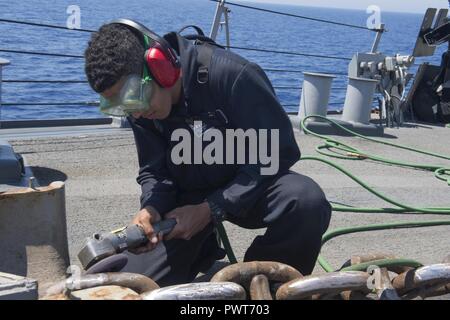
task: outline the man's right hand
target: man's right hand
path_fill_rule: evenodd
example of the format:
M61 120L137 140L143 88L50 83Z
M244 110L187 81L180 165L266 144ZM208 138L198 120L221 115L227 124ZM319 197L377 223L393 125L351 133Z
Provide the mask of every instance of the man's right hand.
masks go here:
M145 246L130 250L129 251L135 254L139 254L153 250L160 241L162 241L163 237L162 233L158 234L155 234L152 224L161 220L160 214L152 207L148 206L139 211L130 224L133 225L138 225L142 227L149 241Z

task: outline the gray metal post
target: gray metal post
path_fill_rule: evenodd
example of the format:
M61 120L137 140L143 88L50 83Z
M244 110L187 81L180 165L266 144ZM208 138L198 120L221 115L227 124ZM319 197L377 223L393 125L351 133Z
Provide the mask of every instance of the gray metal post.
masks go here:
M335 76L327 74L314 73L304 72L304 79L303 83L299 111L298 115L300 119L302 119L307 116L314 115L319 115L325 117L327 116L327 112L332 82ZM313 121L320 121L320 119L313 119Z
M373 79L349 77L349 81L347 89L342 118L343 121L354 123L369 124L373 98L378 81Z
M3 66L9 65L10 63L10 61L5 59L0 58L0 128L1 130L2 112L2 72Z
M217 5L216 12L215 14L213 23L209 37L214 40L216 40L218 32L220 26L221 18L223 13L224 3L225 5L225 0L221 0Z
M218 34L219 28L222 24L222 15L224 16L224 20L226 35L226 41L228 48L230 45L229 24L229 19L228 15L230 11L225 5L226 1L222 0L222 1L218 2L214 19L209 37L215 41L216 41L217 36Z
M378 49L379 43L380 43L382 34L385 32L385 24L380 24L379 31L378 30L371 50L371 53L376 53Z
M228 17L229 12L230 12L228 8L225 7L224 16L225 20L225 24L226 38L227 47L230 47L230 41L229 24L229 15Z

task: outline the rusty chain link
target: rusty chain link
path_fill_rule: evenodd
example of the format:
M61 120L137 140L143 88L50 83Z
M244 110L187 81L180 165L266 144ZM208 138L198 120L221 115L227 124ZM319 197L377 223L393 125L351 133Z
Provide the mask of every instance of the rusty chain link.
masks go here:
M260 261L238 263L227 266L215 274L209 282L188 283L161 288L151 279L142 275L129 273L106 273L83 275L75 279L71 277L51 287L43 299L85 299L158 300L242 300L246 299L257 300L290 300L305 299L322 300L326 299L341 300L400 300L421 299L450 294L450 260L447 256L442 263L414 268L395 264L391 266L385 263L386 259L396 260L396 256L380 253L355 255L342 266L341 270L317 275L303 276L300 272L288 265L276 262ZM344 271L350 267L356 267L370 265L366 271ZM379 261L383 261L382 268L375 265Z
M270 281L280 285L289 281L303 277L301 273L292 267L283 263L268 261L255 261L251 262L245 262L233 264L224 268L215 274L210 282L229 281L237 283L243 286L249 293L250 298L253 300L271 300L275 294L271 293L269 282Z

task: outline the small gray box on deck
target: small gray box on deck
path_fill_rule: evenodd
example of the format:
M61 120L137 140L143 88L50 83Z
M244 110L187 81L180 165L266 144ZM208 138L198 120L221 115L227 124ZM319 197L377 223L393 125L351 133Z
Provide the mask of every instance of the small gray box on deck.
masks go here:
M13 149L9 143L3 140L0 140L0 182L13 181L17 181L21 179L22 173L22 166L19 159L14 152Z
M0 300L38 300L38 285L36 280L31 279L11 274L4 273L0 272Z

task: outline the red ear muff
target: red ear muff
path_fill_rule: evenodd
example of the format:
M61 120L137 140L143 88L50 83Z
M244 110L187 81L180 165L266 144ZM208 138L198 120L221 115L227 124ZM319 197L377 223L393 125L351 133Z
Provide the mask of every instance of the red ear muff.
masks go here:
M155 79L159 85L165 88L171 87L175 84L178 79L180 75L180 68L176 67L172 61L168 58L163 50L157 46L156 46L146 51L145 55L145 59L149 68L150 73Z
M110 23L120 24L129 27L137 36L143 40L147 37L152 41L149 49L145 53L145 57L144 57L150 72L156 82L161 86L166 88L171 87L175 84L179 77L181 72L181 68L180 63L175 54L166 40L155 33L138 22L127 19L117 19ZM147 47L147 41L144 41Z

